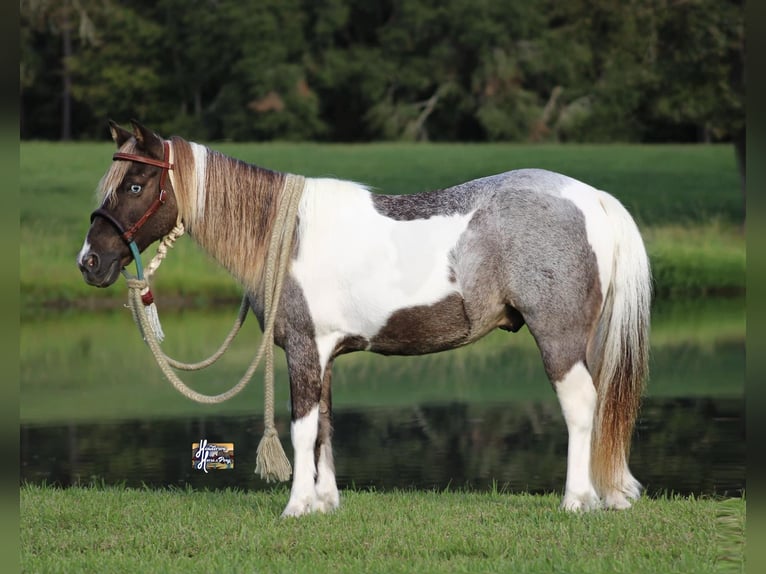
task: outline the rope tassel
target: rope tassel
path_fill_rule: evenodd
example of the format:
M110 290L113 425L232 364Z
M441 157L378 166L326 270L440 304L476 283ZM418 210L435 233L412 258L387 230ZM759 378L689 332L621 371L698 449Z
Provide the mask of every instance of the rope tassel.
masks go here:
M159 342L163 341L165 336L159 320L158 311L151 291L148 287L141 291L141 298L145 308L149 324L155 337Z
M289 480L291 473L291 465L283 449L276 430L272 428L266 430L257 448L257 454L255 472L261 476L266 482L283 482Z

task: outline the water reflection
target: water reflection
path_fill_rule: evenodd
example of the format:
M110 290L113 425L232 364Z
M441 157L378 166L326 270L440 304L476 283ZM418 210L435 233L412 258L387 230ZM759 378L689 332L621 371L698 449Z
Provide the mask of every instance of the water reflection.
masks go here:
M235 399L218 405L200 405L183 397L165 380L128 316L113 313L93 316L54 316L22 325L20 347L20 417L23 423L107 422L120 420L248 415L262 413L263 397L261 374ZM333 370L333 401L336 409L349 410L387 406L408 409L413 405L455 402L505 404L509 401L539 402L556 400L542 367L539 353L530 334L524 329L515 335L497 331L473 345L447 352L417 357L384 357L365 352L339 357ZM646 392L652 397L742 397L744 392L744 302L725 302L657 313L653 322L650 377ZM186 360L199 360L213 352L229 330L231 317L221 313L190 312L164 315L163 324L168 338L164 346L170 355ZM210 370L182 375L191 386L202 393L220 393L240 378L259 342L257 325L247 325L231 350ZM289 388L283 352L276 353L276 415L289 417Z
M493 482L512 491L549 492L562 490L565 475L566 429L555 401L483 405L466 403L424 404L416 407L344 409L336 413L334 446L339 487L373 487L377 489L468 487L480 490L491 488ZM95 482L133 486L182 486L254 489L270 488L254 474L256 448L262 431L261 417L221 416L98 424L26 425L21 428L21 481L65 485ZM728 398L666 399L650 398L644 402L631 457L631 468L651 493L670 491L681 493L739 495L745 487L745 443L744 400ZM236 462L234 470L203 472L191 469L191 444L201 439L235 443ZM287 420L280 420L282 440L290 457Z

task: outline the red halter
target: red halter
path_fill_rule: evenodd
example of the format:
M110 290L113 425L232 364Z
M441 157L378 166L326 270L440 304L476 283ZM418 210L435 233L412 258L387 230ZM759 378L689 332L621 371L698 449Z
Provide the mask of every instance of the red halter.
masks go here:
M102 217L111 223L117 230L121 238L129 245L133 242L133 238L138 231L155 212L164 204L167 193L165 187L166 182L169 170L173 169L173 165L169 161L169 142L163 141L164 156L164 160L158 160L144 156L129 153L117 152L113 155L113 160L125 160L154 166L162 168L160 180L160 192L158 196L141 217L126 232L122 225L108 212L102 206L93 211L90 218L91 222L98 216Z

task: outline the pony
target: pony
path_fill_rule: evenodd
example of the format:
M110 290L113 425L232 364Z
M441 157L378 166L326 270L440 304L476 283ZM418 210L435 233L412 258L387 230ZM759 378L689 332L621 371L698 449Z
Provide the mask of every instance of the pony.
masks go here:
M274 326L274 342L285 351L289 374L294 473L284 517L331 511L340 505L332 447L332 365L339 355L364 350L385 355L421 355L469 345L495 329L517 332L526 324L538 347L545 371L557 396L568 431L566 477L561 508L568 511L629 508L643 489L628 467L629 448L647 373L651 293L650 263L636 223L616 197L570 177L542 169L517 169L437 190L407 195L381 195L358 183L330 178L306 178L299 205L293 247ZM134 257L125 237L124 228L142 252L181 221L193 239L243 285L252 312L263 328L264 259L286 174L246 163L175 135L166 140L133 119L131 132L110 121L111 136L119 149L97 190L99 204L76 261L86 283L98 287L109 287Z

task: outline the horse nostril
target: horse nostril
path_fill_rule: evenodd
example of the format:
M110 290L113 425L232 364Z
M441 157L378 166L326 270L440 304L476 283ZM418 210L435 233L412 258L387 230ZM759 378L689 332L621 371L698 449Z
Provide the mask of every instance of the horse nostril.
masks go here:
M90 253L80 262L80 267L84 270L88 271L92 271L98 268L99 264L99 257L94 253Z

